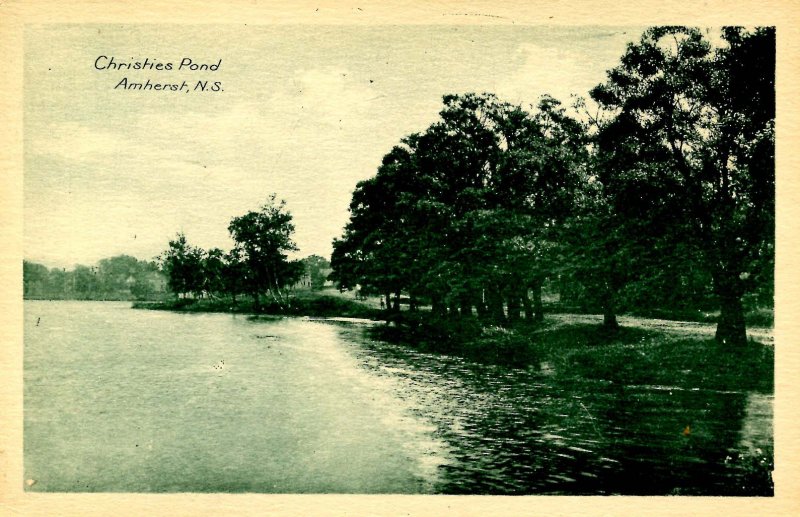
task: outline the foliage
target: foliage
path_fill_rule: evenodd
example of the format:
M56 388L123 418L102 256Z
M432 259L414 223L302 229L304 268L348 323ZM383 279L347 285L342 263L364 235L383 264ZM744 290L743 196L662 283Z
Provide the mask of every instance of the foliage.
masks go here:
M142 300L152 300L159 299L165 295L166 287L166 279L159 271L156 263L144 261L125 255L103 259L95 266L76 265L71 271L61 267L49 269L45 266L27 261L23 261L23 294L26 299L44 299L121 300L135 299Z
M430 300L435 314L440 317L448 313L471 317L474 308L485 319L505 323L504 300L509 304L508 320L516 320L523 305L528 318L541 317L540 284L554 270L558 252L558 227L570 211L583 174L581 158L587 153L581 125L569 117L556 100L545 96L534 115L499 100L491 94L446 95L439 120L422 133L407 136L385 156L376 176L357 185L350 207L351 217L342 237L334 241L333 278L344 288L360 287L386 295L387 303L391 292L398 301L401 292L409 292L412 309L418 300ZM528 290L534 292L535 308L530 303Z
M701 270L700 279L710 278L721 309L717 338L722 342L743 345L746 339L742 297L770 276L774 261L774 85L775 29L761 28L749 32L741 28L724 28L721 34L726 44L714 49L699 29L683 27L655 27L646 31L639 42L629 46L619 65L608 72L608 81L592 90L592 97L604 108L607 119L598 122L598 174L606 190L611 209L623 218L615 227L640 236L632 241L643 250L628 254L638 261L634 271L637 279L652 278L681 286L698 279L680 275L684 271ZM668 275L652 275L657 271L669 271ZM637 230L636 225L649 229L646 233Z
M323 288L331 271L330 262L326 259L318 255L312 255L300 260L303 264L305 274L307 279L308 285L311 289L318 290Z
M185 235L181 232L177 234L175 239L169 242L169 247L161 257L161 268L167 276L170 289L177 296L191 294L198 296L204 291L205 285L203 266L205 252L200 248L195 247L189 244Z
M299 280L304 268L300 261L289 261L287 252L296 251L297 247L291 237L294 230L291 214L286 210L284 201L277 202L274 193L259 211L252 211L242 216L233 218L228 229L235 242L235 249L247 266L249 287L258 307L261 294L268 294L274 302L283 307L289 306L285 289Z
M298 249L291 238L294 228L291 215L285 208L285 201L277 202L274 193L259 211L252 211L231 220L228 229L235 243L234 248L227 253L217 247L207 250L190 245L182 232L169 242L169 247L160 258L162 270L167 275L170 288L176 297L211 298L230 295L235 305L237 295L249 293L254 300L254 310L259 311L261 307L261 296L270 295L269 302L286 310L289 306L288 288L299 280L305 269L304 262L288 259L287 253Z
M251 313L256 312L269 315L323 317L376 318L380 315L378 311L354 300L350 300L335 296L322 294L318 291L312 291L310 296L299 295L292 298L291 303L288 307L278 304L271 300L266 300L256 309L252 299L241 299L236 300L226 297L199 299L188 298L156 303L142 302L134 305L134 308L156 310L171 310L186 312L204 312Z

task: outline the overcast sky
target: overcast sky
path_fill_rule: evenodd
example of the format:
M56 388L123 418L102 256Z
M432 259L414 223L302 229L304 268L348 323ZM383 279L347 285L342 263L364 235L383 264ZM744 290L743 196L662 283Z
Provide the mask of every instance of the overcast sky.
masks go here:
M436 120L443 94L488 91L507 101L529 105L546 92L568 103L570 93L585 95L618 62L627 42L638 38L643 28L633 27L392 26L388 27L64 25L29 28L26 34L25 73L24 258L53 267L69 267L124 253L148 260L159 254L178 230L185 232L192 245L231 248L227 227L231 218L258 208L272 191L285 200L294 216L299 256L318 254L329 257L332 239L340 235L348 217L347 209L355 183L374 175L382 156L406 134L421 131ZM218 72L96 70L94 64L100 54L124 63L148 59L177 66L183 57L206 63L222 62ZM221 81L224 92L136 92L113 88L125 76L129 81L194 84L198 80Z

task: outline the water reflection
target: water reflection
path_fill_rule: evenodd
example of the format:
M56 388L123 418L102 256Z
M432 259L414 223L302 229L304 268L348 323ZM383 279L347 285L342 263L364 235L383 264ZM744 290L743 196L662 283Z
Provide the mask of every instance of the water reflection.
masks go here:
M446 456L438 459L438 480L433 490L442 493L465 494L612 494L773 495L766 462L772 462L772 396L767 394L696 389L656 385L621 385L603 381L565 379L546 364L540 368L516 369L475 363L457 357L421 353L407 347L367 339L359 329L341 328L363 368L376 377L393 379L395 396L405 401L411 414L432 424L435 436L450 445Z

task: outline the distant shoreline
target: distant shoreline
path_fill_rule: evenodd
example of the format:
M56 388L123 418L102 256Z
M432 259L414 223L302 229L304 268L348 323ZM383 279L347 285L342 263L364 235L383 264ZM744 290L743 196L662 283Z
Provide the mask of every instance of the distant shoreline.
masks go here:
M96 301L101 302L105 301L114 302L148 303L160 303L161 300L138 300L134 298L115 297L103 298L88 298L66 297L46 297L24 296L22 301Z
M297 316L331 318L354 318L372 320L386 319L384 312L353 300L328 294L310 291L292 297L288 306L283 306L265 301L261 306L259 311L254 309L253 302L249 299L241 299L234 301L229 298L205 299L184 299L161 301L133 301L132 308L136 309L187 312L201 312L281 316Z

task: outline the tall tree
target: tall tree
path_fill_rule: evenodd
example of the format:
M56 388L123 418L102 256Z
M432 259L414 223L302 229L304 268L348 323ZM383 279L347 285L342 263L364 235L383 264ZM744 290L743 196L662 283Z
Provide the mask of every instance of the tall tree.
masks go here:
M711 272L721 311L716 336L719 342L739 345L746 342L742 296L753 287L754 263L771 262L774 237L774 91L775 33L773 28L760 28L750 31L739 28L722 29L723 46L714 49L699 29L683 27L655 27L646 31L638 43L629 45L618 66L609 71L607 82L596 87L590 95L614 117L608 124L618 133L614 146L634 159L615 172L621 175L645 175L650 185L656 180L669 184L670 195L679 202L683 228L697 237L698 253Z
M47 296L49 288L49 271L46 266L28 261L23 261L23 277L24 297L30 297L37 298Z
M318 255L311 255L301 260L304 266L304 270L309 279L311 289L318 290L323 288L330 272L330 262L326 259Z
M504 304L508 306L512 321L522 305L528 318L541 318L541 297L537 295L532 308L528 292L540 293L542 283L552 266L555 230L571 209L571 198L581 179L580 161L586 150L582 126L568 117L555 99L544 98L534 116L489 94L446 95L439 120L422 133L408 136L385 156L375 177L357 184L350 207L351 217L342 239L335 241L332 266L338 282L371 286L380 293L395 293L395 305L401 291L409 292L412 308L417 297L430 299L434 314L469 316L476 309L479 316L505 323Z
M204 253L202 259L203 283L203 289L209 296L213 297L225 291L225 281L224 277L225 259L225 254L220 248L212 248Z
M294 230L291 213L287 211L285 202L276 200L274 193L259 211L252 211L242 216L233 218L228 229L235 242L235 248L248 268L250 289L253 296L256 310L260 309L260 296L267 293L275 303L286 308L289 304L286 287L296 282L302 274L302 265L296 261L289 261L287 253L298 249L292 238Z
M248 292L249 272L248 267L244 260L240 249L235 248L223 256L222 279L225 292L230 295L235 303L237 295Z

